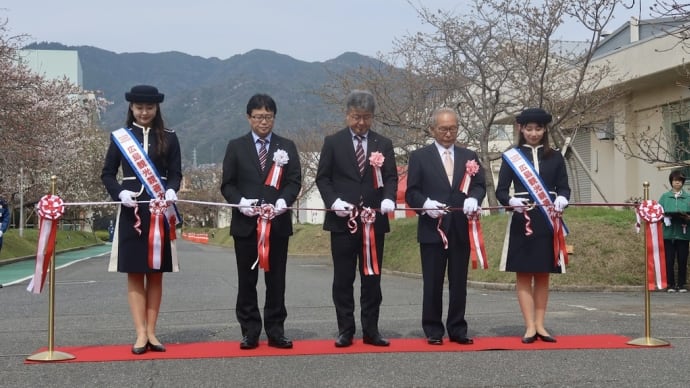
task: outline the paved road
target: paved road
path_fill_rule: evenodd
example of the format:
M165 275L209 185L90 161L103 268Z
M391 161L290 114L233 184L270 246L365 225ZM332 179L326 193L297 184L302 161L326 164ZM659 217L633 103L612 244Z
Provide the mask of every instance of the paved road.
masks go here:
M25 282L0 289L0 387L215 387L238 386L268 387L317 386L360 387L368 386L417 387L499 386L504 387L538 386L601 387L687 387L690 382L690 295L653 293L652 298L652 336L670 341L671 347L612 350L503 351L433 353L369 354L180 360L66 364L52 363L24 365L25 358L47 344L48 293L34 295L26 292ZM159 324L159 338L166 343L202 341L239 340L240 334L234 315L236 288L234 257L227 248L193 244L184 241L179 245L182 261L182 272L165 276L165 294ZM125 275L106 273L106 258L102 256L76 263L57 271L55 346L130 343L134 338L126 297ZM644 294L640 292L552 292L547 323L553 334L618 334L636 338L644 335ZM335 316L330 296L331 268L326 258L291 257L289 261L287 298L289 315L285 333L294 339L334 338L336 334ZM423 336L420 326L421 279L385 274L383 278L384 302L380 324L383 334L391 339ZM468 297L468 318L471 336L522 336L522 322L513 291L477 289L471 288Z

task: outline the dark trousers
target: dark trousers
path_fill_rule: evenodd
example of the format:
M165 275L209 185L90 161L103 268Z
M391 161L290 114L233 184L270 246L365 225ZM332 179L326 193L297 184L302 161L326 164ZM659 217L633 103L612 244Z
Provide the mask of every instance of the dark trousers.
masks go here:
M664 239L664 244L666 264L666 271L668 288L681 288L686 286L687 274L687 267L690 241L686 240L672 240ZM677 269L678 277L676 280L674 268L677 261Z
M448 267L449 305L446 326L449 337L456 338L467 337L468 326L465 319L468 266L470 249L468 244L460 242L468 239L461 239L454 227L447 234L449 244L446 251L442 244L420 244L423 284L422 328L427 337L442 338L445 332L442 319L443 307L443 298L444 278Z
M362 260L362 236L360 232L353 234L332 232L331 237L331 247L334 271L332 290L333 301L335 305L339 335L353 337L356 329L354 317L354 283L358 266L359 270L361 287L360 296L361 320L363 336L375 336L379 334L378 325L379 314L382 295L380 283L381 279L380 275L364 275ZM378 266L382 270L382 263L385 233L375 234Z
M287 316L287 311L285 305L285 280L288 244L289 237L270 237L269 266L269 271L265 272L257 266L253 269L251 268L258 256L256 234L254 233L248 237L234 237L234 241L238 276L238 292L236 304L236 314L243 336L256 337L260 336L262 325L261 315L259 311L256 287L260 270L263 274L266 287L264 311L264 328L268 338L278 338L284 335L284 322Z

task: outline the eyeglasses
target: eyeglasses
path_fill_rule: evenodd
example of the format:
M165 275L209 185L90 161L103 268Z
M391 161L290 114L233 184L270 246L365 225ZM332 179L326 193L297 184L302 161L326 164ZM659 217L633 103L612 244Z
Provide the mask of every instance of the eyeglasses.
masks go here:
M254 116L250 116L252 120L259 122L266 120L267 122L271 122L274 120L275 116L273 115L252 115Z
M357 122L362 121L367 122L372 120L373 119L373 115L369 114L362 115L356 114L350 114L349 116L353 121Z
M458 132L459 128L456 126L451 126L447 127L436 127L436 131L443 133L453 133Z

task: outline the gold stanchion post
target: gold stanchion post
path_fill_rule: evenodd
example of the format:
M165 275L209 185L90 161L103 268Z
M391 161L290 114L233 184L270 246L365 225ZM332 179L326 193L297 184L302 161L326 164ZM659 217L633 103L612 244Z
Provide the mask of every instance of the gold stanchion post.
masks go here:
M55 308L55 251L53 251L49 267L49 309L48 350L36 353L27 357L27 360L36 361L57 361L70 360L75 358L75 356L71 354L54 350L54 338L55 326L54 322ZM56 191L56 181L57 177L54 174L51 178L51 194L55 195Z
M632 341L626 342L630 345L645 346L653 347L651 346L667 346L671 344L663 340L651 337L651 318L650 295L648 284L649 278L648 271L646 267L648 264L645 256L645 283L644 287L645 293L645 336L631 340ZM649 182L645 181L643 184L643 200L649 200ZM646 239L646 232L645 235L645 248L647 243ZM665 257L660 259L665 260Z

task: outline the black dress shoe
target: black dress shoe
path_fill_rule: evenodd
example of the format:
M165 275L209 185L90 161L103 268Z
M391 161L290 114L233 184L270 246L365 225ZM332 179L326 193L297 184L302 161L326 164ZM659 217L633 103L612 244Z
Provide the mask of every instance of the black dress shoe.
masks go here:
M258 346L258 339L259 338L255 337L244 336L241 341L240 344L240 349L246 350L253 349L257 348Z
M165 352L166 350L165 346L162 344L157 344L155 345L150 342L148 342L147 345L148 349L155 352Z
M138 355L144 354L147 350L147 345L140 347L133 346L131 350L133 354Z
M558 341L553 337L549 335L543 335L538 333L534 335L537 337L541 340L545 342L547 342L554 343Z
M353 337L342 334L340 335L339 335L335 342L335 347L341 348L346 347L348 347L352 345L352 338Z
M443 342L442 338L438 337L428 337L427 340L428 344L433 345L442 345L443 343Z
M363 341L365 344L384 347L390 345L390 342L384 338L379 334L372 336L365 336L363 337Z
M269 337L268 342L268 346L278 348L285 349L289 349L293 347L293 345L292 341L287 338L283 336L279 336L281 337L277 337L273 338Z
M537 334L534 334L536 335L526 337L522 337L521 342L524 344L530 344L535 342L537 338Z
M473 339L468 337L450 337L450 341L453 342L455 342L464 345L470 345L474 343Z

